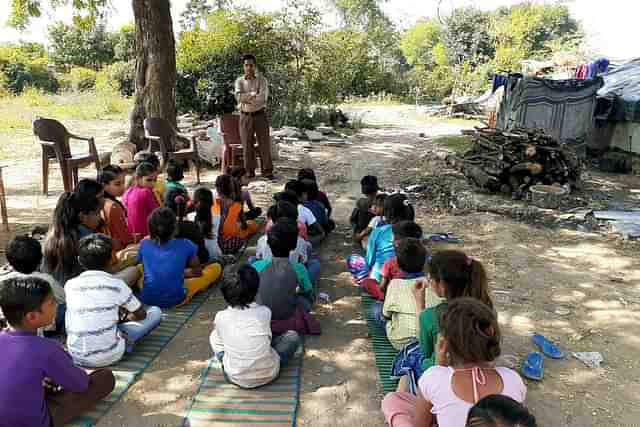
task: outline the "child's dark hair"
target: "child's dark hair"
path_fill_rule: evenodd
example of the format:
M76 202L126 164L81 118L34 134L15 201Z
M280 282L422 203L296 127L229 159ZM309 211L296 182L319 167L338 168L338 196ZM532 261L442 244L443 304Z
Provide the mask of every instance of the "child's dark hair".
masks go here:
M153 211L148 220L148 225L151 238L159 244L164 244L171 240L175 232L177 223L176 216L171 209L165 207L156 209Z
M231 175L224 174L220 175L216 178L215 187L218 194L231 199L235 201L241 201L241 189L238 180L234 179Z
M377 193L380 189L378 185L378 181L376 176L367 175L362 178L360 184L361 182L361 190L362 194L367 195L371 195Z
M398 264L401 270L407 273L418 273L423 272L427 256L427 251L420 239L410 238L405 238L400 241L396 252Z
M396 240L401 240L407 238L421 239L423 235L423 231L421 227L416 223L412 221L401 221L393 224L392 229L393 235Z
M307 179L317 182L317 179L314 170L310 168L303 168L298 171L297 179L300 181Z
M32 276L18 276L3 280L0 284L0 307L8 323L14 327L20 327L27 313L32 312L40 311L43 304L52 291L50 284L45 280Z
M298 233L296 222L282 218L277 221L274 224L267 234L267 242L271 250L274 257L288 257L290 252L295 249L297 245Z
M120 176L124 174L123 170L120 166L116 165L110 165L103 167L101 171L98 176L98 181L102 186L107 185L111 182L116 179ZM106 197L106 191L105 194Z
M300 203L300 199L299 198L295 192L289 190L285 190L285 191L277 193L274 194L273 197L276 202L285 201L290 203L296 206Z
M172 181L181 181L184 177L184 173L182 165L174 159L172 159L168 162L166 171L168 179Z
M501 350L500 344L501 338L499 326L496 315L492 308L475 298L458 298L449 303L440 320L440 333L446 339L450 353L454 359L454 363L476 363L491 362L500 356Z
M154 175L157 173L157 169L153 164L146 162L142 162L144 163L140 163L136 168L135 173L136 178L140 178Z
M527 409L527 408L510 397L496 394L487 396L479 400L470 410L467 418L466 427L537 427L537 423L535 418Z
M300 181L303 185L306 193L309 200L316 200L319 194L319 187L315 180L305 179L304 180Z
M172 188L166 192L165 199L165 207L171 209L176 216L177 220L180 222L183 220L187 213L187 201L186 194L180 189L176 188Z
M44 250L45 265L50 272L59 273L66 275L72 274L77 266L78 227L80 223L80 213L87 214L98 211L101 205L97 198L86 193L78 193L66 192L60 196L53 214L52 223L45 241Z
M80 264L87 270L105 270L109 265L112 258L113 243L111 238L102 234L95 233L80 239L78 246L78 256Z
M95 197L101 192L103 192L103 185L96 180L85 178L79 181L74 191L78 194L84 194Z
M26 274L30 274L38 269L42 260L42 248L39 241L29 236L24 235L22 236L17 236L9 242L6 248L6 259L14 270L20 273Z
M135 154L134 158L134 162L138 165L142 163L149 163L154 167L156 171L160 168L160 160L156 154L148 151L142 151Z
M231 177L235 179L239 179L246 175L247 173L246 169L243 167L239 166L235 166L233 167L229 167L227 170L227 174L231 176Z
M388 223L394 224L400 221L413 221L415 217L415 212L408 199L405 195L398 193L390 195L385 199L384 208L385 219L386 219Z
M381 193L377 194L374 200L375 206L379 207L384 208L384 205L386 198L389 196L385 193Z
M287 219L294 221L297 221L298 214L297 207L291 203L286 201L280 201L270 207L267 212L267 216L274 222L282 218Z
M304 184L300 181L296 180L291 180L286 183L284 187L285 191L290 191L294 193L295 193L299 200L302 200L303 193L305 193L305 188Z
M461 297L470 297L478 299L490 307L494 307L489 295L487 275L483 266L479 261L469 257L461 251L448 250L438 252L434 254L428 266L428 272L433 279L444 284L446 294L445 297L449 300Z
M239 267L236 276L233 280L226 281L223 283L221 291L225 300L231 307L245 309L254 301L259 289L260 279L258 272L249 264L244 264Z
M195 190L193 197L195 208L195 222L205 239L213 239L213 222L211 209L213 205L213 194L207 187L200 187Z

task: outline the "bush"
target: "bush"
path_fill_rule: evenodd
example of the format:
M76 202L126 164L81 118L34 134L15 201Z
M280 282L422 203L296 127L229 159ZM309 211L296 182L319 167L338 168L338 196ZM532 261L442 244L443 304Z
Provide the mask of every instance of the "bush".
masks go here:
M59 83L52 73L50 73L46 67L36 63L27 64L19 63L5 63L4 65L0 65L0 69L4 77L3 79L6 90L14 94L21 94L25 88L29 86L37 88L47 92L54 93L58 91L59 87Z
M82 67L75 67L70 70L69 75L69 80L71 84L72 90L81 92L88 91L95 89L96 80L97 72L91 69L86 68Z
M129 61L127 62L116 62L104 68L98 73L97 72L95 87L97 91L115 91L119 93L123 96L132 96L135 91L135 61Z

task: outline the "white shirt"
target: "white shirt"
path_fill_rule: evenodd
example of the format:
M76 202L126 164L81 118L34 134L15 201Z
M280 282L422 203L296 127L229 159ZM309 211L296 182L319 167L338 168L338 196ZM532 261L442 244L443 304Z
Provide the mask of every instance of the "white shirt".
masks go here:
M308 260L312 247L311 243L298 236L296 249L290 252L289 259L291 263L301 263L306 264ZM268 237L265 235L260 237L257 243L256 250L256 258L260 259L273 258L272 252L268 244Z
M382 222L383 218L382 216L374 216L376 217L372 218L368 226L368 228L374 229L378 227L378 225Z
M314 215L310 209L301 204L298 204L298 222L302 223L308 226L312 225L316 223L316 219Z
M122 307L129 312L134 312L140 308L141 304L124 281L107 272L91 270L84 272L75 278L68 281L65 286L67 306L66 319L67 341L67 348L76 364L86 367L101 367L110 365L121 359L124 354L126 345L125 340L119 333L118 327L119 317L119 308Z
M231 381L240 386L248 388L253 388L269 383L278 376L280 367L280 357L271 345L272 338L271 327L271 312L268 307L252 303L247 309L228 307L216 314L214 322L215 328L210 337L210 341L214 354L224 351L223 362L224 370Z
M262 75L256 74L255 78L251 79L246 79L244 75L237 78L235 82L235 95L240 105L240 111L247 112L254 112L265 108L268 100L269 93L268 82ZM251 99L253 95L255 98Z
M219 258L223 256L222 251L219 245L218 241L218 237L220 221L220 217L216 215L212 215L212 239L204 238L205 247L208 251L210 258ZM187 215L187 219L195 223L196 212L192 212Z

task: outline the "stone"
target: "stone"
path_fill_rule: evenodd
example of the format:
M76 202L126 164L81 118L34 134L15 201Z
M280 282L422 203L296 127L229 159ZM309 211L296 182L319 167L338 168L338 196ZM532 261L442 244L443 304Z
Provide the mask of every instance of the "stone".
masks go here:
M307 130L306 133L307 138L311 141L321 141L326 139L326 137L320 132L311 130Z

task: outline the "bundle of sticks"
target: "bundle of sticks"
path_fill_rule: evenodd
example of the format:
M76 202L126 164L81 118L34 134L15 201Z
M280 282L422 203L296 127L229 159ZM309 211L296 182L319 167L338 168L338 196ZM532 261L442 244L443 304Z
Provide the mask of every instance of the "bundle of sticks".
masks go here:
M516 198L521 198L531 186L540 184L561 186L568 184L574 189L579 181L582 166L572 147L564 145L540 130L516 129L508 132L487 128L476 128L475 130L463 131L463 134L471 136L473 140L473 147L462 156L453 159L454 166L476 185L490 191L511 194Z

